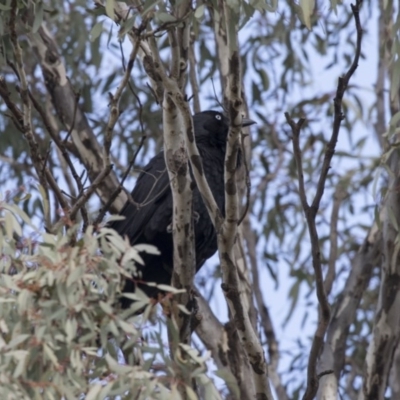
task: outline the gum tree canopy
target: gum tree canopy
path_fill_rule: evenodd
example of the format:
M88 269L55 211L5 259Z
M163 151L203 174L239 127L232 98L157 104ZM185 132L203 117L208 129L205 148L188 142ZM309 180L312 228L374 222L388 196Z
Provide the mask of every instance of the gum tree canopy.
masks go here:
M340 1L230 0L32 1L4 0L0 5L0 270L0 378L2 396L9 399L151 399L369 399L400 398L400 200L400 164L398 140L400 78L399 5L391 1ZM158 249L145 243L132 246L109 227L126 202L145 208L147 197L139 204L129 195L145 165L164 148L167 184L172 192L173 213L166 229L173 234L173 267L171 283L155 289L167 295L150 300L141 289L125 295L132 305L124 310L119 303L126 280L142 279L137 273L147 254L158 255ZM192 114L215 109L229 119L224 166L224 208L216 202L208 184L194 134ZM216 231L218 255L210 259L196 276L194 239L198 217L191 199L200 200L199 193ZM253 119L258 125L242 127L243 116Z

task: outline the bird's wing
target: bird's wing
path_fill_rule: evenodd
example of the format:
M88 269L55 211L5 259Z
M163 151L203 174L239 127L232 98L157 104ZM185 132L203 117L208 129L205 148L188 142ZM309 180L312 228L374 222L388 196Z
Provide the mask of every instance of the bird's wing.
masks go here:
M115 230L122 236L128 236L132 244L135 244L138 239L142 236L147 228L146 226L151 218L163 210L163 214L171 212L164 208L163 204L172 202L170 187L168 174L165 163L163 152L159 152L146 166L139 176L135 186L131 194L132 199L137 204L133 204L128 200L119 214L126 219L110 223L110 227Z

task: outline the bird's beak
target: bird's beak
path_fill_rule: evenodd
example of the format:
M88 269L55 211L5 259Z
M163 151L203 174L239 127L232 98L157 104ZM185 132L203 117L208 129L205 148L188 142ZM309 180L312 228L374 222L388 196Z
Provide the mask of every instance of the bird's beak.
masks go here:
M256 124L256 122L248 118L244 118L243 116L242 123L242 127L246 127L251 125Z

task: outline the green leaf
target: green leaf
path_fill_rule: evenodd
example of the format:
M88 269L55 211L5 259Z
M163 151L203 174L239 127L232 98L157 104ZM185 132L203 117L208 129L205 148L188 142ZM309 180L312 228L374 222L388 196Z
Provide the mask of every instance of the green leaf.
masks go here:
M101 308L106 314L111 315L113 314L113 310L111 306L109 304L102 301L100 301L99 304Z
M198 398L196 394L192 388L190 386L186 385L185 387L186 393L188 397L189 400L197 400Z
M278 5L278 0L271 0L268 5L268 0L267 0L265 9L270 12L276 12Z
M143 244L138 244L134 246L134 249L139 252L145 252L149 254L158 255L160 254L160 252L157 248L157 247L153 245Z
M397 128L400 121L400 111L398 111L392 116L389 122L389 128L387 133L387 137L390 138L391 138L394 133L395 133L396 129ZM399 75L400 77L400 74Z
M43 345L43 349L45 354L53 364L55 366L58 368L59 366L58 360L55 354L51 348L45 343Z
M392 101L394 100L397 95L400 84L400 57L398 57L394 64L392 69L393 73L392 78L390 84L390 97Z
M224 380L227 385L231 391L235 394L237 398L240 398L240 392L239 387L237 383L237 381L235 377L230 370L226 368L227 369L220 369L216 371L215 370L215 375Z
M182 304L178 304L179 311L180 309L181 311L182 312L187 315L191 315L191 312Z
M238 0L226 0L228 5L234 12L234 13L238 13L240 10L240 4Z
M128 323L122 320L121 320L117 322L121 328L124 332L128 334L137 335L137 333L138 333L136 329L133 325L133 324Z
M388 207L388 213L389 219L392 225L396 232L399 232L399 228L397 218L394 212L392 207Z
M337 17L337 5L342 3L342 0L331 0L331 7Z
M99 394L101 391L103 386L100 384L95 384L95 385L91 387L89 391L85 397L86 400L93 400L97 399Z
M246 22L252 17L255 11L255 8L251 5L246 2L243 2L242 4L244 12L247 18L246 17Z
M121 28L118 34L119 37L121 38L128 32L133 28L136 20L136 16L137 16L136 14L131 17L127 19L121 24Z
M106 7L105 5L106 14L113 20L115 19L114 12L114 0L106 0Z
M43 21L43 12L44 6L42 1L41 1L35 5L35 13L34 11L35 16L34 23L33 22L32 32L35 33L37 32Z
M44 215L48 215L49 211L49 203L46 190L44 189L42 185L39 185L38 187L42 198L42 202L44 213Z
M19 350L15 352L13 352L13 354L15 359L19 361L16 367L13 372L13 377L16 378L20 376L25 372L26 368L26 359L29 354L29 352L25 350Z
M11 349L18 346L20 344L27 340L30 336L31 335L25 334L21 334L15 337L9 342L8 347L9 348Z
M11 204L2 204L2 208L5 209L9 210L9 211L18 216L28 225L35 229L36 229L28 216L22 209L15 205Z
M194 16L195 18L200 20L203 17L205 9L205 5L203 4L201 4L196 10L194 14Z
M10 213L6 213L4 219L5 224L4 224L6 235L9 239L12 239L13 237L13 225L12 214Z
M162 0L146 0L143 6L143 10L141 14L144 17L149 11L153 10L153 8Z
M103 22L97 22L93 27L90 33L90 41L92 42L96 40L100 35L102 32L103 26Z
M172 22L176 21L176 18L172 15L168 13L162 12L157 12L156 14L155 12L155 17L162 23L168 22Z
M311 17L314 11L315 4L315 0L300 0L299 4L302 11L303 16L304 20L303 21L306 26L310 31L311 29Z
M77 333L78 325L76 319L74 318L68 318L65 325L65 331L67 335L67 337L66 339L68 343L71 343L74 338L75 340Z
M158 284L160 285L156 285L157 288L161 290L175 294L180 293L184 293L185 291L185 289L178 289L174 287L168 285L162 284Z

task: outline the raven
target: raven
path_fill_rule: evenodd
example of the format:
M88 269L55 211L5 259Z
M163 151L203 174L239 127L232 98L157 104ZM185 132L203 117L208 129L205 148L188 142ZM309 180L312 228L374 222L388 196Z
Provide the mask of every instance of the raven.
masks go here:
M120 213L126 219L111 222L109 226L121 235L129 238L131 245L140 244L151 244L158 248L160 255L140 253L145 266L139 266L140 276L136 283L132 280L127 280L123 292L134 292L136 284L150 297L156 297L160 290L139 282L154 282L170 285L173 265L173 241L171 229L173 210L173 200L163 150L151 159L139 176L131 195L136 204L127 201ZM223 215L225 203L224 178L224 163L229 122L227 117L217 111L204 111L193 116L194 131L196 143L203 163L204 173L217 204ZM215 230L199 191L195 185L193 192L194 233L195 237L196 271L217 251L217 238ZM243 127L256 123L249 119L243 118L242 123ZM132 302L124 297L121 301L123 307L127 307Z

